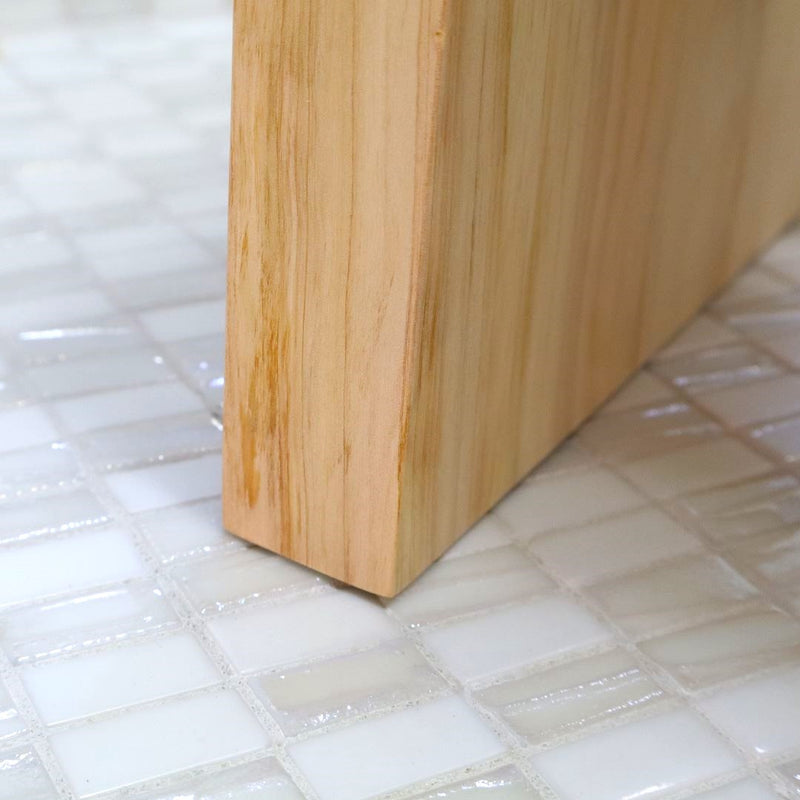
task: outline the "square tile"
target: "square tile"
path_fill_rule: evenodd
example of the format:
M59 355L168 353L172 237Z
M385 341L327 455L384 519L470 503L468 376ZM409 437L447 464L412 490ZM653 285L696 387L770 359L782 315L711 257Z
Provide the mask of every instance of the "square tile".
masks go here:
M128 786L174 772L237 756L263 748L269 743L266 732L239 696L232 689L172 700L163 704L126 712L114 717L55 733L50 738L51 746L73 790L81 798Z
M602 408L602 413L611 413L633 409L641 406L657 404L674 398L675 394L671 387L657 376L647 371L641 371L630 378Z
M5 579L0 583L0 608L22 602L144 576L147 569L128 532L117 528L97 528L65 536L49 537L29 543L7 547L2 554Z
M221 676L195 638L189 632L176 634L64 659L26 666L20 673L24 686L45 724L65 722L209 686L221 681Z
M393 707L399 707L443 691L448 685L430 666L411 642L398 640L373 649L251 678L249 682L257 696L265 702L287 736L292 736Z
M771 469L771 464L758 454L732 438L724 437L714 441L624 463L619 468L632 483L652 497L659 499L665 499L681 494L698 491L722 484L764 473Z
M475 681L557 657L572 650L591 647L609 640L611 632L587 611L568 598L561 596L552 596L486 613L443 626L424 634L422 638L424 644L446 668L462 681Z
M625 482L607 469L599 468L578 473L530 480L524 483L504 498L494 509L495 514L510 525L515 537L525 540L538 533L551 529L581 524L644 504L644 499ZM582 498L580 503L575 502L576 497Z
M779 674L757 679L736 687L722 690L699 703L699 707L709 719L745 750L759 756L772 756L800 747L800 727L797 723L797 710L800 697L800 670L796 668Z
M551 592L555 585L516 547L508 546L483 551L458 558L444 559L434 564L416 580L411 591L404 592L386 604L403 623L415 626L438 621L457 615L508 602L538 593Z
M688 557L675 562L595 584L586 590L613 620L630 635L639 637L677 626L683 626L729 612L741 604L757 597L757 590L721 559L714 557Z
M56 800L59 796L43 767L37 754L31 746L20 745L16 748L0 751L0 800Z
M583 733L600 724L629 717L641 710L649 710L668 696L642 669L631 655L618 648L608 652L569 662L513 680L488 687L475 695L477 702L499 714L511 729L532 743L546 742L570 734Z
M763 669L800 661L800 624L784 613L771 609L746 612L739 615L648 640L640 645L642 651L669 671L685 689L694 690L708 687L727 679Z
M129 512L135 513L157 509L218 495L221 490L221 457L214 454L178 462L145 467L107 475L104 480L113 493Z
M346 652L395 637L399 632L396 625L375 601L354 593L340 592L321 594L274 606L255 606L235 614L212 618L208 623L209 628L231 659L235 667L242 672L268 669L322 656Z
M564 800L614 800L658 797L735 770L741 766L741 762L733 750L701 719L688 710L667 713L602 732L532 757L533 766Z
M289 747L289 753L309 780L321 800L361 800L499 755L505 748L474 711L459 697L449 696L429 703L352 725L328 734L312 737Z
M542 534L532 540L529 550L564 580L579 585L599 580L613 574L628 572L654 562L699 550L701 546L697 539L669 516L655 508L646 508L579 527Z
M27 499L41 496L46 493L77 486L83 479L84 475L73 447L59 443L53 445L31 448L0 455L0 501Z

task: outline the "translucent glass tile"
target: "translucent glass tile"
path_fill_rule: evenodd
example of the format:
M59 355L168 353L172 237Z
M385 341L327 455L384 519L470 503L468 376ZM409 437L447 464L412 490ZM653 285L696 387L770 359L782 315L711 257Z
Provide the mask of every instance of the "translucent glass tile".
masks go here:
M147 634L176 627L179 623L176 614L159 589L148 582L105 589L54 601L37 606L7 612L0 628L0 642L7 656L16 663L24 663L107 644L131 640Z
M655 499L665 499L681 494L698 491L735 480L754 476L768 471L773 467L766 459L731 437L724 437L712 441L626 462L620 466L622 473L636 486Z
M484 773L476 777L470 776L456 782L414 795L410 800L465 800L477 797L481 800L541 800L541 795L533 789L516 767L507 766L499 769Z
M724 541L738 537L771 530L786 525L800 522L800 483L794 476L779 474L737 483L707 492L682 498L679 503L705 532L714 539Z
M213 553L243 549L246 545L244 541L227 533L222 526L221 500L214 498L175 507L137 514L134 518L135 523L144 533L163 562L168 564Z
M685 625L728 612L736 606L759 596L757 590L722 559L710 557L687 557L674 562L598 583L588 589L588 593L615 622L628 633L635 636L650 635L662 629Z
M0 584L0 608L63 593L85 590L92 587L141 577L147 574L147 569L129 534L119 528L96 528L67 535L49 537L6 547L3 553L4 580Z
M360 800L499 755L506 749L497 738L481 721L478 715L459 697L449 696L392 714L375 718L297 743L289 748L290 755L306 775L321 800ZM369 760L362 759L365 750L370 752Z
M790 789L794 792L793 796L800 796L800 759L797 759L781 765L776 769L783 776Z
M497 516L509 524L515 536L524 539L546 530L589 522L593 519L613 514L643 504L645 500L627 484L609 470L600 468L577 473L534 479L524 483L515 491L506 496L494 509ZM568 502L574 496L581 496L581 503Z
M250 680L250 685L276 718L288 737L396 706L400 707L441 692L448 686L410 642L395 641L372 649L315 663L311 665L257 676Z
M699 703L700 708L710 720L747 751L755 755L774 755L800 748L800 727L797 723L797 707L800 696L800 669L796 668L773 675L755 679L738 686L721 690Z
M416 626L518 599L533 594L551 591L553 587L552 581L545 575L514 546L485 550L458 558L450 558L436 563L416 581L414 592L402 594L387 604L395 616L409 625Z
M15 451L5 454L0 454L0 501L19 499L30 499L48 492L78 486L85 476L73 448L61 442L49 445Z
M246 548L225 555L221 554L175 568L172 574L199 613L206 615L230 610L270 598L286 596L325 584L322 575L259 548Z
M241 765L206 774L169 781L168 785L162 788L137 791L130 795L134 800L303 800L304 796L274 758L260 758Z
M560 656L570 651L588 648L610 640L610 632L594 616L571 600L561 596L551 596L489 612L443 626L424 634L422 638L423 643L446 668L460 680L466 682L484 679L494 675Z
M51 747L62 765L72 788L78 797L87 797L101 792L124 787L178 771L243 755L267 747L269 740L266 732L240 697L232 689L171 700L160 705L125 712L117 716L54 733L50 738Z
M0 742L13 736L25 730L26 725L5 687L0 682Z
M630 654L617 648L609 652L565 663L543 671L491 686L476 694L479 703L499 714L509 727L530 742L536 743L556 740L563 736L588 730L600 723L627 718L641 710L648 710L666 699L666 693L643 669Z
M683 686L690 690L705 688L730 678L748 674L767 667L782 666L800 661L800 623L780 611L769 609L753 611L652 639L640 644L641 650L672 673Z
M742 764L734 749L725 743L702 718L681 709L602 732L533 757L532 764L563 800L611 800L659 797L714 777L735 771Z
M193 457L220 450L222 443L221 431L207 411L201 411L193 414L177 415L170 419L161 418L142 421L135 424L92 431L84 435L81 441L82 451L87 462L97 470L120 470L168 461Z
M82 654L75 657L29 665L19 673L26 690L43 721L47 724L69 721L209 686L221 681L221 676L196 639L190 633L179 633L146 641L135 641L120 647Z
M33 748L29 746L19 746L8 750L0 750L0 800L56 800L59 796Z
M208 626L237 669L247 672L277 667L337 653L350 651L393 638L398 634L398 628L383 612L374 600L354 593L322 594L296 600L290 604L251 607L233 615L220 616L210 620Z
M623 461L645 457L714 439L721 431L719 424L700 411L684 403L672 400L664 403L615 414L600 415L588 421L578 434L579 440L596 455L611 461Z
M612 397L397 599L374 599L225 532L220 500L232 19L228 0L27 0L0 4L0 702L0 800L428 800L484 797L488 800L772 800L800 796L796 775L800 604L800 444L800 227L773 243Z
M626 513L584 526L560 530L534 537L529 550L564 580L577 585L595 582L614 574L628 572L655 562L701 549L700 542L680 524L657 508L646 508Z
M777 362L761 349L746 343L717 348L702 349L665 361L660 361L652 368L661 376L679 388L692 394L696 394L729 387L740 386L779 375L783 370Z

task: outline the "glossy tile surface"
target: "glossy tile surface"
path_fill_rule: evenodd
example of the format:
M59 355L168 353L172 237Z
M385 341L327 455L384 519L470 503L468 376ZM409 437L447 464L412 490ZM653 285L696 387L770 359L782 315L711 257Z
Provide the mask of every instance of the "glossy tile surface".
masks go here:
M767 800L800 798L800 232L787 231L580 429L397 599L380 601L234 538L221 527L220 485L231 12L227 0L27 0L0 3L0 625L0 800L505 800Z

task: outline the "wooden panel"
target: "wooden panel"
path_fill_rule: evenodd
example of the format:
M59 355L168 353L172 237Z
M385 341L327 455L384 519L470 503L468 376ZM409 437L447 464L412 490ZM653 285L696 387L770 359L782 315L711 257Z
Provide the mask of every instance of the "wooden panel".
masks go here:
M239 535L354 585L385 595L398 592L487 510L678 328L750 255L800 210L800 4L793 0L355 0L236 0L224 474L224 524Z

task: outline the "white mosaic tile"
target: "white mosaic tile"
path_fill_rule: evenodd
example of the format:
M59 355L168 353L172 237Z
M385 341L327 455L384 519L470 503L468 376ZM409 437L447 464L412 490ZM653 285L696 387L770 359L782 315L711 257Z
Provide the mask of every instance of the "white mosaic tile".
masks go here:
M489 612L438 628L423 635L423 643L458 679L465 682L484 678L558 656L573 650L590 647L608 641L611 633L593 616L567 597L553 596Z
M800 747L800 727L797 723L797 709L800 696L800 669L794 669L779 674L750 681L734 688L724 689L699 703L699 707L710 720L746 750L756 755L775 755Z
M615 650L569 662L516 679L490 686L475 695L479 703L499 714L511 729L533 743L552 741L562 736L591 730L593 726L617 719L624 719L664 701L669 696L644 670L628 652Z
M0 6L0 458L0 800L263 800L423 800L482 797L488 800L615 800L665 796L672 800L763 800L800 795L797 733L800 517L800 266L797 228L775 244L607 403L399 598L378 601L226 534L221 519L219 423L222 417L231 16L229 0L29 0ZM743 764L722 736L754 757Z
M3 552L3 569L4 579L0 584L0 609L6 606L63 593L84 590L92 587L144 576L147 570L129 535L123 530L112 528L99 528L60 537L51 537L8 548Z
M8 750L0 750L0 800L55 800L59 796L33 748L29 746L19 746Z
M220 682L221 676L194 637L186 632L69 658L28 666L20 672L21 679L42 720L47 724L69 721L205 687Z
M564 580L577 585L595 582L612 574L631 571L657 561L685 554L700 549L700 542L682 526L657 508L645 508L584 526L543 534L534 538L529 550Z
M623 797L632 800L661 796L737 769L742 764L735 752L703 721L689 711L674 711L597 734L535 756L532 760L533 765L564 800L618 800Z
M290 747L290 755L303 771L322 800L358 800L410 784L499 755L505 749L498 739L484 726L476 713L458 696L449 696L432 702L353 725L328 734L312 737ZM369 759L365 760L362 754L369 751Z
M51 747L77 796L88 797L101 792L124 787L174 772L256 751L268 745L267 733L237 694L229 689L218 692L171 700L160 705L126 712L118 716L55 733L50 738Z
M398 634L397 626L382 612L377 602L354 593L321 594L290 603L271 606L257 606L234 615L217 617L209 621L209 628L240 672L248 672L286 665L308 659L352 650L392 638Z

